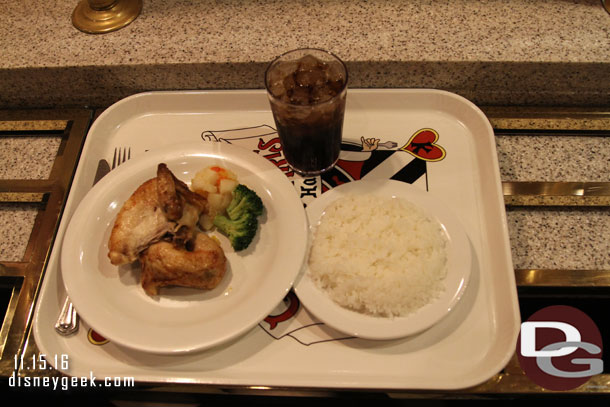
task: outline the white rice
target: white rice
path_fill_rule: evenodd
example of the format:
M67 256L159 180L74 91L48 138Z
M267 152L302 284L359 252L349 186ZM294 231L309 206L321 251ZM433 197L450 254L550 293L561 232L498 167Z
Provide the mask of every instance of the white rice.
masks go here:
M370 194L341 197L328 206L317 228L309 258L309 274L316 285L324 291L338 304L355 311L376 316L389 317L405 316L436 299L443 292L447 261L446 238L438 222L412 203L402 198L383 198Z

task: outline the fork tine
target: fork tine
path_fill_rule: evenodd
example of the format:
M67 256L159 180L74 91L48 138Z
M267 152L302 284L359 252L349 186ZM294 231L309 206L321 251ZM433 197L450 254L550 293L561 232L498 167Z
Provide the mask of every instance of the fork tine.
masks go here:
M117 164L117 150L119 149L115 148L114 153L112 164L112 169L116 168Z

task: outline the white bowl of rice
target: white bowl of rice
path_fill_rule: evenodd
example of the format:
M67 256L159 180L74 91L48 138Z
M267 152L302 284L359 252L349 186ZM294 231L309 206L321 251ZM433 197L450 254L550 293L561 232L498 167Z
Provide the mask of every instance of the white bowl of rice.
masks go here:
M470 244L461 224L454 214L424 190L403 182L390 180L362 181L344 184L325 193L308 205L307 212L310 223L310 248L304 272L295 285L295 291L305 307L326 324L351 335L371 339L391 339L412 335L428 328L447 315L461 297L469 279L471 266Z

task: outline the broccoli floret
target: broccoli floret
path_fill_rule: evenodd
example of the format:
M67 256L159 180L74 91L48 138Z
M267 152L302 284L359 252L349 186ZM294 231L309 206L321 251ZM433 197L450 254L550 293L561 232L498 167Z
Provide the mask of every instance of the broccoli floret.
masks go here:
M238 184L233 191L233 198L226 211L230 219L234 220L239 218L245 213L251 213L256 216L260 216L263 211L263 204L261 198L252 190L242 184Z
M227 209L227 216L223 215L216 215L213 222L220 232L227 236L234 250L239 251L246 249L255 237L258 226L258 217L263 213L263 206L262 201L256 193L240 183L233 191L233 198Z
M220 231L228 237L231 244L235 251L240 251L246 249L253 239L256 233L258 224L257 218L253 215L247 213L234 221L223 215L217 215L214 219L214 224L218 229Z

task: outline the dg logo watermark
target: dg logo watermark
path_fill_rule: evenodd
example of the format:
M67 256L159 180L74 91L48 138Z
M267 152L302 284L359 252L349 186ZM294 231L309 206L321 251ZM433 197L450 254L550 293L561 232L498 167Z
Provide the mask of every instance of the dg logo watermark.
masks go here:
M534 382L545 389L557 391L571 390L587 382L592 376L603 372L602 347L602 338L599 330L594 321L585 313L573 307L558 305L543 308L532 315L527 321L522 323L517 343L517 353L520 364L526 375Z

